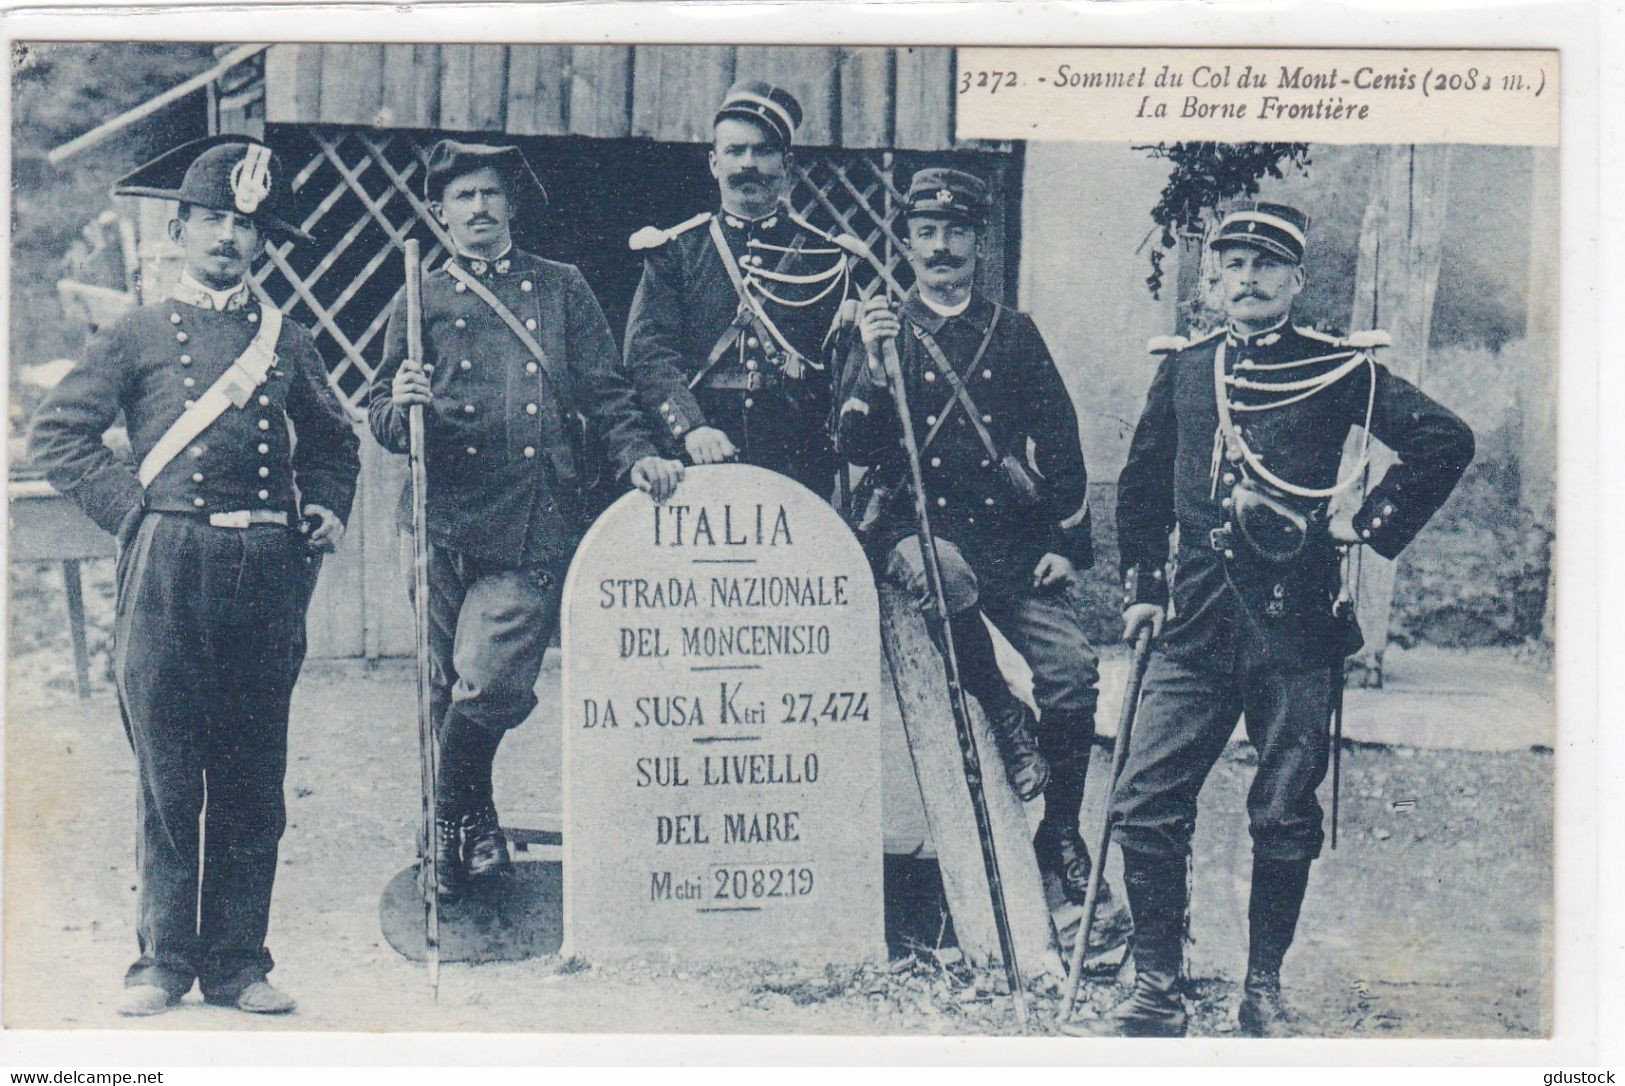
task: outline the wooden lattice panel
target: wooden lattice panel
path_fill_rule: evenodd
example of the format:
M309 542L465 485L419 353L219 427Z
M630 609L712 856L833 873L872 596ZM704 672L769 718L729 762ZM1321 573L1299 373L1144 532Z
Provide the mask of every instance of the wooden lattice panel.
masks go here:
M267 137L298 170L293 179L296 206L302 214L300 225L317 239L314 244L272 244L252 276L255 291L313 330L335 388L351 411L363 414L366 388L377 371L384 329L402 280L399 255L407 237L421 240L427 266L440 261L451 242L420 196L431 134L331 126L273 126ZM798 213L822 229L859 237L886 267L889 287L902 291L911 279L903 254L899 213L904 201L900 181L926 160L902 162L891 152L810 150L799 153L790 201ZM1002 178L1003 156L977 155L977 165L994 169ZM859 268L857 281L867 286L877 277L869 268ZM998 295L998 262L989 280Z

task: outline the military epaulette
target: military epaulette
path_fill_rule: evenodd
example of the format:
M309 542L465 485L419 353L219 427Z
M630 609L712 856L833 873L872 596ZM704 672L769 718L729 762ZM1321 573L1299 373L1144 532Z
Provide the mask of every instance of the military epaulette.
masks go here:
M1380 329L1371 329L1352 332L1342 337L1331 336L1313 329L1294 325L1296 331L1302 336L1337 347L1360 350L1388 347L1392 346L1392 337L1387 331Z
M652 226L645 226L631 235L628 244L631 251L641 251L660 247L686 232L709 221L712 216L712 212L702 212L687 220L672 227L664 229Z
M1223 329L1218 329L1194 340L1175 335L1152 337L1147 344L1147 352L1157 355L1168 355L1177 353L1209 341L1222 334Z

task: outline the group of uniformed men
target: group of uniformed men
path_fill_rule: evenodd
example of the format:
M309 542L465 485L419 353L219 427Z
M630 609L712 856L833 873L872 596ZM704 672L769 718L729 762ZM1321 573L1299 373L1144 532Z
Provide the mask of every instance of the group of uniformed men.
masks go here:
M408 357L404 312L394 313L366 405L372 435L390 452L407 453L409 408L426 409L429 653L440 762L433 848L446 901L511 871L509 848L492 800L492 764L503 734L526 719L584 517L578 415L597 431L615 477L665 501L691 464L740 460L776 470L829 497L848 463L868 468L846 504L883 578L932 605L905 457L919 455L963 683L988 713L1014 790L1045 802L1034 849L1070 900L1083 901L1092 863L1078 826L1097 703L1097 659L1086 638L1077 581L1093 561L1087 482L1072 399L1034 322L973 289L992 205L984 181L954 168L917 171L902 218L914 285L905 292L876 264L876 290L856 288L863 246L812 227L787 206L800 104L780 87L750 81L732 87L717 112L710 160L721 208L630 239L646 261L620 355L599 304L578 269L513 248L511 227L545 207L545 191L518 149L442 141L430 155L423 194L455 248L423 281L423 358ZM357 443L308 332L255 298L248 271L268 239L299 241L284 163L259 141L227 135L182 146L129 175L115 191L179 201L170 229L186 267L167 300L137 309L97 337L34 420L32 452L53 483L119 540L115 668L121 712L139 766L139 950L118 1009L129 1016L163 1012L199 983L205 999L255 1013L287 1013L295 1002L270 984L264 942L280 835L289 699L304 656L304 617L321 555L341 540L358 473ZM1360 543L1394 556L1442 503L1472 457L1472 435L1456 417L1373 360L1368 347L1293 327L1308 219L1289 207L1264 204L1227 215L1214 239L1226 324L1200 341L1167 343L1118 486L1126 636L1157 635L1135 744L1111 805L1123 848L1137 982L1109 1024L1123 1034L1183 1034L1180 976L1189 848L1199 789L1240 715L1260 756L1248 806L1255 847L1249 960L1239 1018L1253 1034L1290 1032L1278 978L1322 833L1315 791L1328 769L1327 718L1345 654L1359 641L1339 592L1339 552ZM1399 454L1352 518L1328 518L1346 436L1357 425ZM1005 685L985 619L1031 664L1036 714ZM905 450L883 356L895 346L919 445ZM139 468L132 472L100 439L122 411ZM1122 939L1129 912L1110 902L1105 927Z

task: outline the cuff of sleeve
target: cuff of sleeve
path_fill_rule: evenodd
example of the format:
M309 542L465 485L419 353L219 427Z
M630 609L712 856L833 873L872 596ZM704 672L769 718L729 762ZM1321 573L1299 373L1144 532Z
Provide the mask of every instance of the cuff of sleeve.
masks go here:
M354 490L343 491L327 487L313 481L300 483L300 508L301 514L306 506L317 505L327 509L336 515L341 523L348 524L354 499Z
M1124 608L1137 604L1148 604L1165 605L1168 600L1168 588L1164 571L1161 567L1142 562L1125 570L1123 580L1123 604Z
M705 419L694 397L685 389L680 393L674 393L659 404L658 411L664 431L673 439L681 441L691 430L705 425Z
M1405 516L1402 499L1397 495L1376 491L1371 494L1353 518L1353 526L1359 540L1387 559L1396 558L1409 538L1398 529Z

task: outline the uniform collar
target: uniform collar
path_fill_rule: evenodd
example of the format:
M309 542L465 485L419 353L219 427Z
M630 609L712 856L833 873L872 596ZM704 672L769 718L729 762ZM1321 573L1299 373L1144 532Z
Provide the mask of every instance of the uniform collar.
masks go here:
M970 294L966 307L960 313L945 315L929 305L921 295L917 287L913 287L906 296L901 307L903 314L913 323L933 336L952 320L966 320L980 331L985 333L992 305L973 289Z
M1288 313L1268 329L1259 332L1247 334L1227 325L1226 343L1229 348L1234 349L1249 347L1270 347L1280 341L1292 315Z
M484 277L493 271L499 275L507 275L511 269L514 253L512 242L493 260L475 256L459 251L450 259L461 263L477 276Z
M251 297L247 284L243 282L225 290L217 290L206 286L190 275L189 271L183 269L170 295L173 300L192 306L217 312L233 312L244 308L249 302Z
M718 216L729 229L748 232L773 229L778 226L784 216L782 209L777 209L757 219L748 219L734 214L724 209L719 209Z

